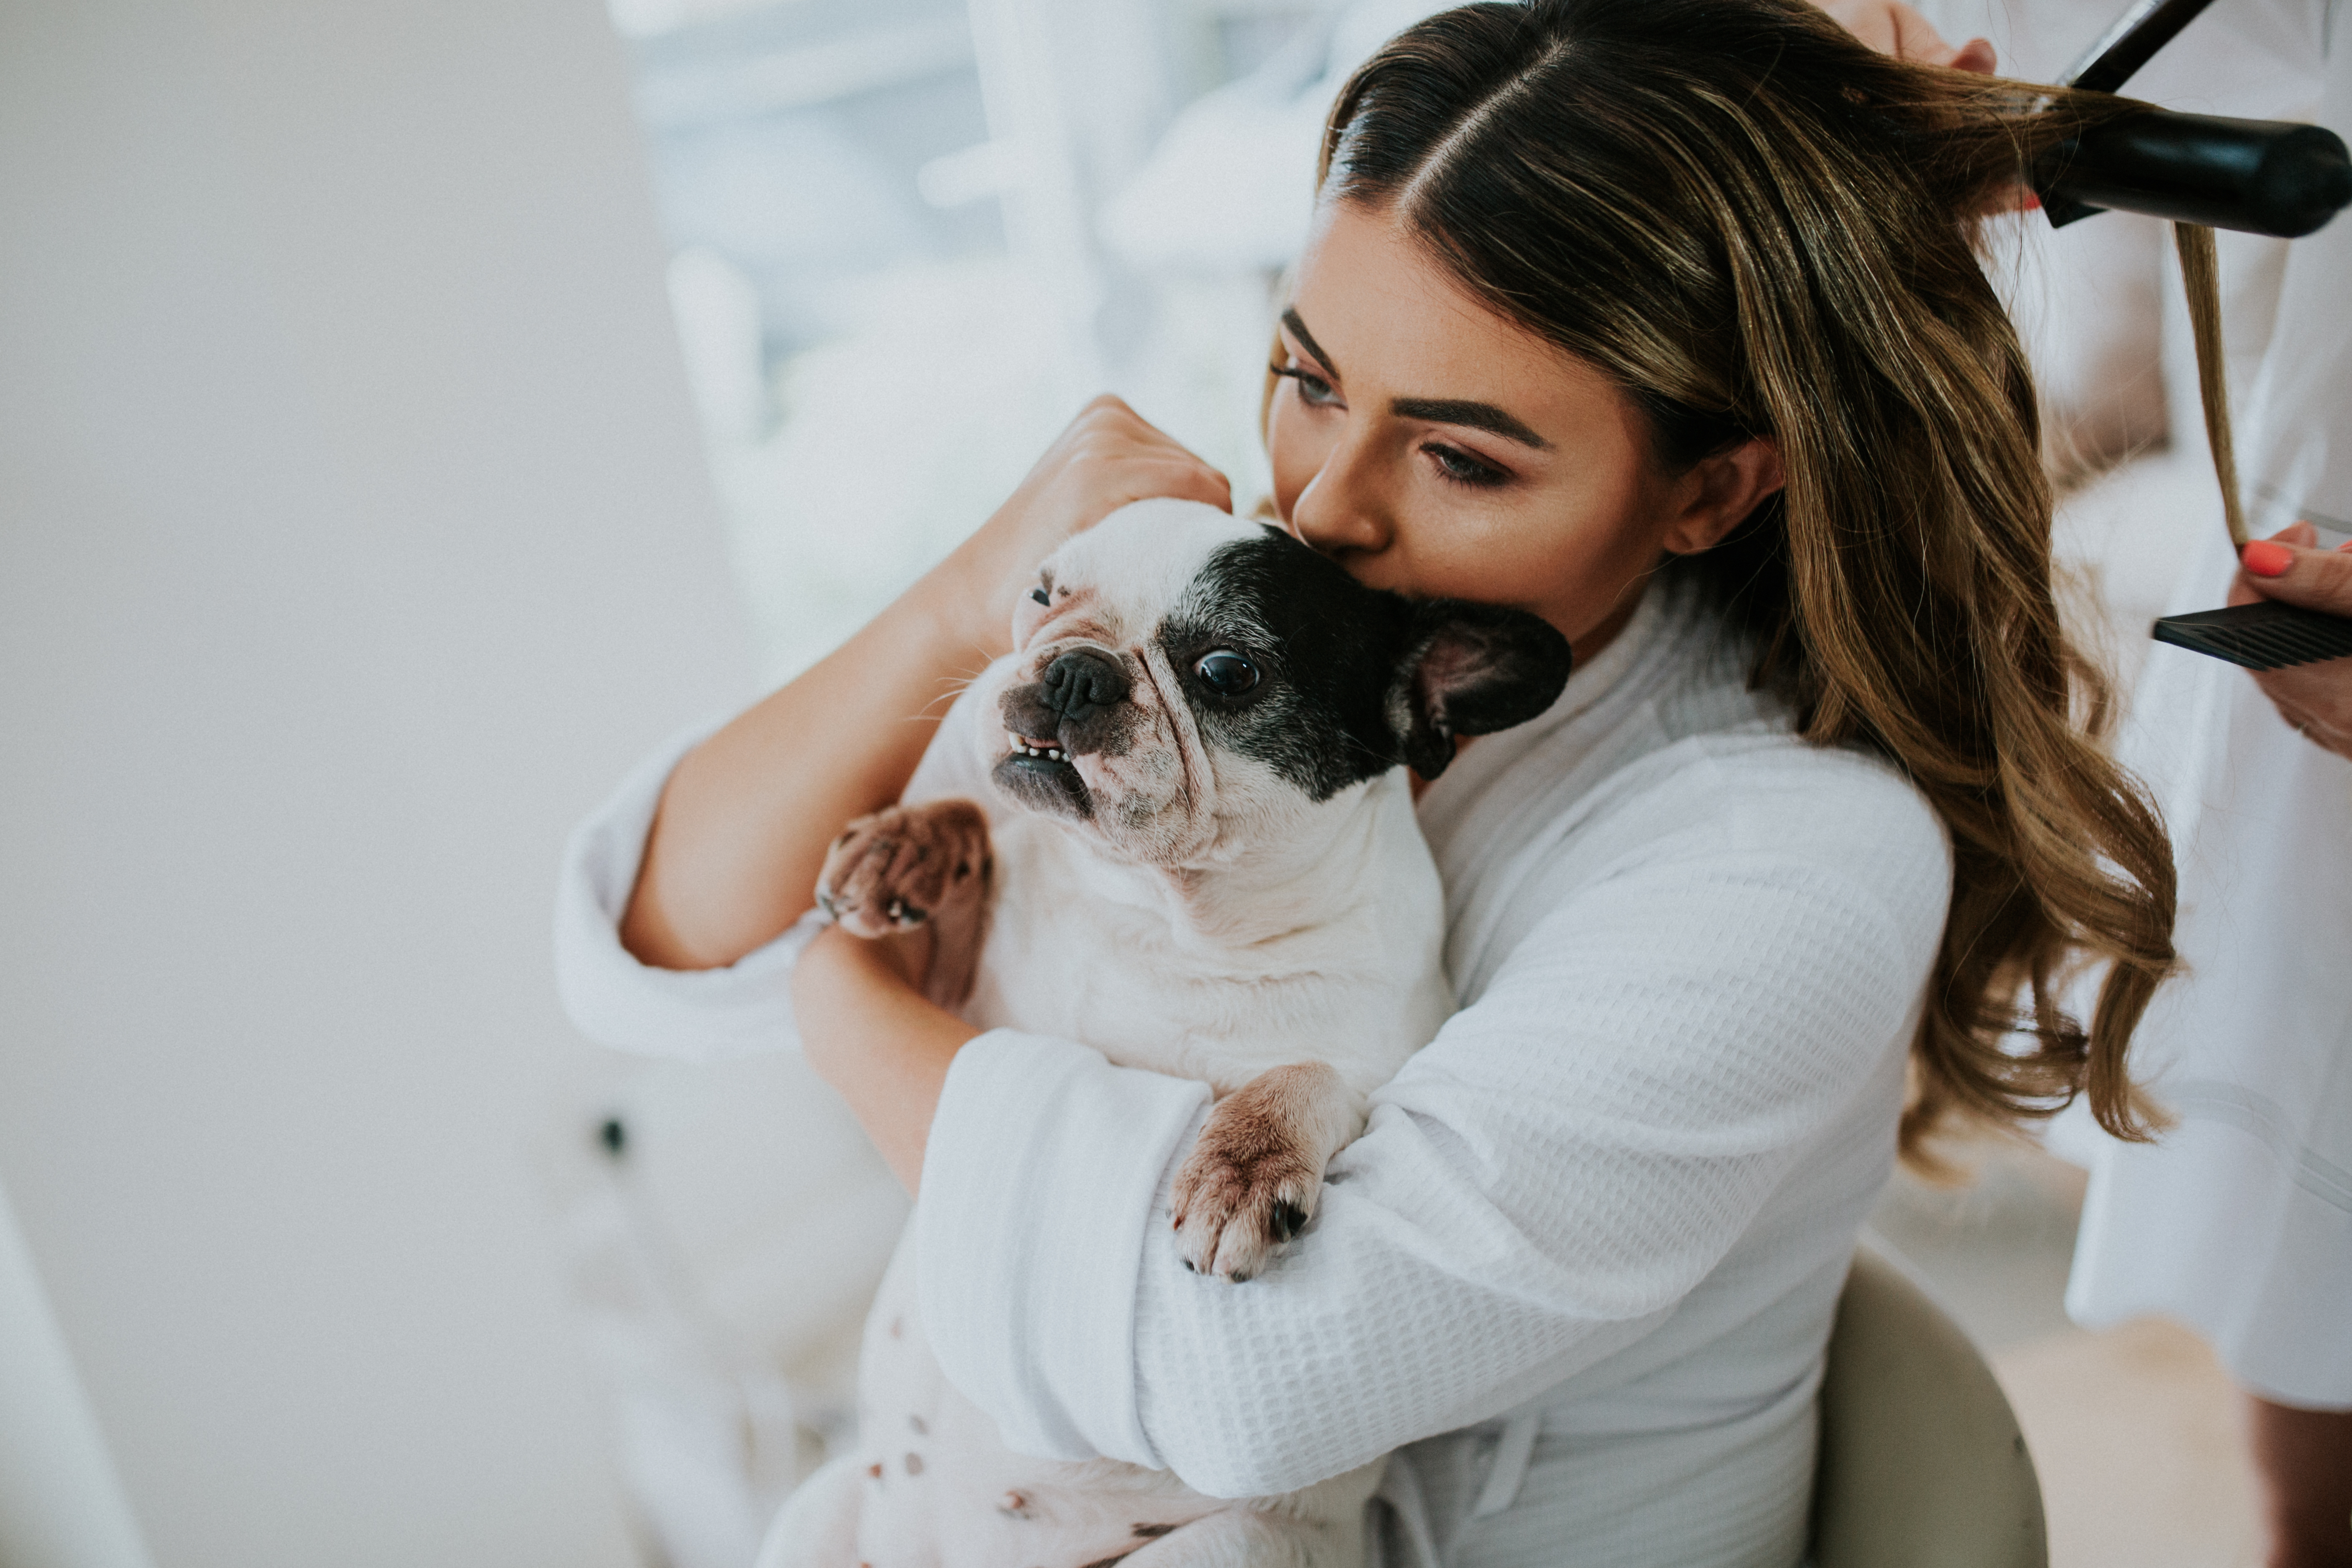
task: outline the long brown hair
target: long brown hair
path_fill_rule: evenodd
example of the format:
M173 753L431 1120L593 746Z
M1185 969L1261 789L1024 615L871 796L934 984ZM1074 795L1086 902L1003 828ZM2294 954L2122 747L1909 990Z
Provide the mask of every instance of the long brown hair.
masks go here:
M2174 866L2148 798L2094 742L2109 711L2105 683L2063 637L2051 587L2052 489L2040 461L2037 406L2019 339L1976 259L1980 226L2031 158L2132 104L1896 61L1873 53L1802 0L1528 0L1471 5L1410 27L1361 68L1336 100L1324 142L1321 195L1388 212L1492 310L1609 374L1649 414L1658 462L1674 472L1750 436L1777 441L1788 485L1716 550L1678 563L1755 641L1755 680L1788 700L1810 742L1869 746L1904 771L1948 826L1956 863L1949 912L1914 1049L1913 1091L1901 1131L1906 1154L1952 1113L2000 1122L2048 1114L2082 1093L2109 1132L2145 1139L2151 1121L2125 1069L2129 1036L2173 963ZM2087 1030L2059 1005L2064 981L2084 960L2107 964Z

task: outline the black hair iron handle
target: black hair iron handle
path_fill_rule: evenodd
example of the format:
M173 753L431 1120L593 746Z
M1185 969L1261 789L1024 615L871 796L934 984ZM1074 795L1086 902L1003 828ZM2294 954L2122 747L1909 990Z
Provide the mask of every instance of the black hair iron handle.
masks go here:
M2200 226L2296 238L2315 231L2352 201L2352 160L2340 138L2322 127L2152 110L2095 130L2045 154L2032 170L2032 184L2053 226L2062 226L2105 209L2128 210ZM2064 86L2112 94L2213 2L2210 0L2135 0L2066 72Z
M2352 158L2340 136L2322 126L2149 110L2099 127L2053 150L2035 163L2032 181L2054 227L2107 209L2132 211L2189 224L2293 238L2314 233L2352 203Z
M2063 85L2092 91L2114 93L2193 19L2210 5L2212 0L2137 0L2101 35L2065 74Z

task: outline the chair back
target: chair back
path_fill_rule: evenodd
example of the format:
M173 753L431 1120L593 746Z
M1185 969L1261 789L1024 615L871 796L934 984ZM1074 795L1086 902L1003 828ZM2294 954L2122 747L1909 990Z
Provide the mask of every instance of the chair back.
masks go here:
M1842 1295L1827 1353L1812 1521L1813 1568L2047 1568L2045 1520L2036 1473L2011 1409L1975 1346L1898 1261L1865 1240Z

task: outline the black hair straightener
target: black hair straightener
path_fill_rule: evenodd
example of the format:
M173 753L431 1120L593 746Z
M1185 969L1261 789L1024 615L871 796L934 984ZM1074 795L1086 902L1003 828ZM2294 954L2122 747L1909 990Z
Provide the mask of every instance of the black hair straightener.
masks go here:
M2315 233L2352 202L2352 158L2339 136L2321 126L2222 118L2150 110L2097 128L2045 153L2027 174L2053 227L2114 208L2173 220L2192 298L2202 291L2208 308L2194 310L2201 389L2233 543L2245 543L2229 433L2213 270L2212 228L2226 228L2294 239ZM2352 656L2352 619L2267 602L2164 618L2153 624L2156 638L2258 670ZM2064 86L2114 93L2212 0L2137 0L2068 71Z

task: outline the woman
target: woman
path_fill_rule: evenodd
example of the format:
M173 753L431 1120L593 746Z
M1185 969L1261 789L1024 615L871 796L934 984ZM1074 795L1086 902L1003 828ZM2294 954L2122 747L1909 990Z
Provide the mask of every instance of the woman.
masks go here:
M2156 791L2174 842L2182 894L2177 942L2188 972L2139 1031L2141 1075L2177 1123L2157 1145L2120 1143L2070 1126L2053 1130L2053 1146L2091 1171L2068 1297L2070 1315L2093 1329L2157 1314L2198 1331L2240 1388L2270 1568L2352 1568L2352 974L2336 957L2352 939L2352 658L2255 675L2162 647L2149 652L2118 753ZM2242 493L2255 542L2233 555L2210 485L2194 498L2195 547L2180 563L2168 609L2178 613L2264 598L2352 615L2352 558L2328 548L2352 531L2352 222L2343 219L2293 243L2232 235L2222 261ZM2315 120L2352 136L2352 12L2313 0L2244 0L2215 10L2148 68L2153 94L2230 115ZM2197 428L2193 375L2173 426Z
M657 758L580 839L562 955L576 1016L601 1038L676 1052L798 1035L922 1203L927 1325L948 1373L1028 1452L1152 1464L1220 1496L1286 1490L1402 1447L1384 1491L1388 1561L1772 1565L1801 1555L1821 1354L1857 1229L1894 1157L1954 1113L2013 1121L2084 1095L2111 1131L2140 1133L2124 1047L2170 959L2171 866L2152 812L2076 726L2102 698L2062 642L2049 594L2047 491L2022 354L1969 247L1975 215L2002 202L2021 155L2105 110L2067 100L2031 121L2015 89L1881 58L1795 0L1546 0L1452 11L1409 29L1360 71L1333 109L1314 233L1283 316L1265 415L1278 521L1373 585L1525 606L1570 638L1580 668L1545 718L1468 747L1421 803L1448 893L1448 963L1464 1007L1378 1099L1368 1133L1332 1164L1324 1213L1265 1280L1233 1288L1187 1275L1150 1233L1206 1105L1201 1086L1113 1068L1083 1043L971 1031L909 985L922 955L815 931L803 914L829 837L906 787L931 727L908 721L1005 644L1013 601L1051 545L1129 500L1165 493L1224 503L1224 481L1115 403L1089 408L998 515L838 653L677 759ZM2057 1010L2059 972L2078 956L2113 966L2087 1027Z

